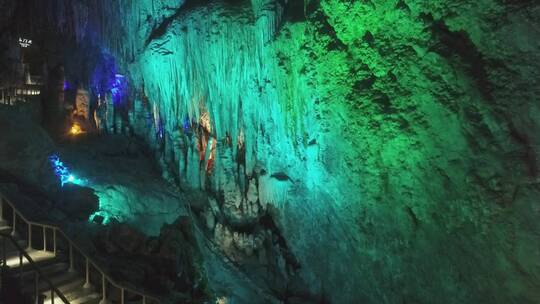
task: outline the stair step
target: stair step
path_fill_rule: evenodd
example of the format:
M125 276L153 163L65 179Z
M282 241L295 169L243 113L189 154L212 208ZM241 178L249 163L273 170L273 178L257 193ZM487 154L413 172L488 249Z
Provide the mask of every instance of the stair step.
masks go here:
M57 289L64 295L64 297L68 298L68 294L69 295L75 292L80 288L82 288L85 282L82 278L77 277L77 278L65 283L58 286L57 285ZM43 293L44 299L50 301L51 290L48 290ZM55 295L55 302L58 301L56 300L61 301L58 295L56 293ZM90 288L89 292L93 291Z
M88 288L84 288L83 285L82 285L77 288L72 290L64 295L70 302L76 300L74 299L81 298L87 296L91 294L95 294L95 288L92 287Z
M92 304L97 303L101 300L101 296L99 293L95 292L93 288L84 288L83 286L84 282L81 280L80 285L75 289L64 294L65 298L72 304ZM51 304L50 295L50 290L48 293L49 296L45 298L43 304ZM55 299L55 303L62 303L59 296L55 294L54 301Z
M12 242L11 240L7 240L6 238L5 243L6 248L5 246L6 257L11 256L9 255L14 255L18 254L18 250ZM18 238L17 243L21 248L25 249L27 246L26 240L19 239ZM3 248L1 248L1 243L0 245L0 252L2 252Z
M77 273L72 272L62 272L48 278L51 283L56 286L67 283L73 280L77 279ZM39 293L43 293L50 289L48 283L43 280L39 280L38 289ZM34 291L34 287L33 283L31 284L27 284L23 286L22 291L23 294L28 294L33 295Z
M58 286L59 285L55 283L56 278L61 277L67 272L66 270L59 268L55 269L51 269L48 273L44 274L45 278L46 278L52 282L53 282L54 286ZM21 283L21 286L34 286L35 282L35 276L34 271L29 271L24 275L23 275ZM50 287L49 286L42 277L39 277L39 281L41 285L39 285L40 290L41 292L41 286L46 289ZM66 283L62 280L58 283L61 284ZM33 292L33 288L31 291Z
M101 299L101 295L97 293L93 292L84 296L79 297L72 300L68 300L70 301L70 304L98 304Z
M65 295L77 289L78 288L83 286L85 282L82 278L78 277L76 278L78 279L73 280L68 283L62 285L57 288Z
M37 250L32 249L27 251L27 253L32 259L35 263L40 265L47 264L47 262L52 262L56 257L52 252L48 252ZM7 261L7 266L8 266L14 269L19 269L19 254L13 254L6 257ZM23 256L23 267L29 264L29 261Z
M100 292L96 292L96 288L83 288L85 281L83 276L76 272L69 272L65 254L64 252L57 252L56 256L52 252L35 249L30 249L25 251L32 259L38 267L40 271L59 291L68 300L70 304L99 304L102 296ZM34 298L35 269L24 256L23 258L23 265L19 268L19 254L18 250L10 240L5 239L5 253L7 264L11 269L13 275L21 278L22 294L29 299ZM49 284L40 278L38 285L38 291L44 304L51 304L51 292ZM13 231L6 221L0 220L0 233L7 233ZM19 236L13 237L21 248L26 248L28 242ZM63 303L58 294L54 293L54 303ZM0 256L4 255L2 244L0 239ZM125 303L141 303L141 299L133 301L128 301Z
M83 288L84 283L83 279L78 278L58 288L69 302L77 298L91 294L95 293L93 288ZM45 299L49 299L51 294L51 290L47 290L49 291L44 292ZM59 299L58 295L55 295L55 302L57 298Z
M48 278L60 272L64 272L67 271L68 267L67 263L61 262L57 262L52 264L40 267L39 268L39 269L44 276ZM35 272L33 268L28 268L23 271L22 276L23 279L28 280L28 279L33 280L34 272Z
M58 289L64 296L69 302L82 293L77 293L79 289L83 289L84 280L80 278L77 278L69 282L59 286ZM51 303L50 297L52 292L49 290L41 294L44 296L44 300L43 304L47 304ZM54 303L63 303L58 294L54 294ZM94 293L92 288L87 289L87 294Z
M10 230L8 231L12 230L12 227L8 225L6 220L0 220L0 231L3 232L5 231L3 230Z

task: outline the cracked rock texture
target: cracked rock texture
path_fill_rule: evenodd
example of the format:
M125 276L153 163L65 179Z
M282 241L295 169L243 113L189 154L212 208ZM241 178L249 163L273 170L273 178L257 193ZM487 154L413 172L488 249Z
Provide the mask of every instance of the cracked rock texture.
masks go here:
M145 138L154 151L166 179L186 189L202 189L208 196L195 212L204 228L195 232L200 242L213 242L219 251L202 246L210 289L234 303L310 302L353 303L538 303L540 299L540 182L538 161L540 137L540 5L533 1L482 0L430 1L417 0L193 1L137 1L128 5L123 1L95 0L96 6L76 1L79 14L88 18L75 18L73 34L83 52L91 47L114 57L120 71L129 78L130 102L121 121L135 134ZM261 265L277 272L271 275L253 275Z

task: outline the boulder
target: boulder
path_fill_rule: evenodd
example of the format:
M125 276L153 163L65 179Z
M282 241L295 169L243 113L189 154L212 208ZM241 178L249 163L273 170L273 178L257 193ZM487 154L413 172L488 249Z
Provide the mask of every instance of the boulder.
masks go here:
M142 248L145 243L145 236L141 233L135 229L126 224L120 224L114 226L109 233L108 238L117 245L119 249L120 249L126 253L133 254L138 252Z

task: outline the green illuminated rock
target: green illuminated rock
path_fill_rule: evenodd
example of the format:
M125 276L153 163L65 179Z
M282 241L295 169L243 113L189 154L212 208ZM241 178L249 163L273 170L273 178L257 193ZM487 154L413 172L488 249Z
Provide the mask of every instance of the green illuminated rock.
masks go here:
M233 303L270 303L287 298L304 303L536 303L540 297L540 243L538 149L540 142L539 106L540 86L540 6L533 1L473 0L443 1L412 0L198 1L97 1L98 5L87 6L78 1L78 11L86 13L91 21L74 24L82 50L97 49L115 56L121 72L129 78L131 105L122 122L151 145L165 178L188 192L198 189L206 192L190 204L201 227L196 234L202 246L209 285L215 295L229 297Z
M152 107L148 110L164 120L167 140L163 149L163 168L177 175L183 184L217 193L223 190L232 198L245 185L244 176L257 178L260 206L270 205L278 228L301 267L295 271L313 293L336 303L507 303L511 302L532 303L540 297L538 283L540 253L537 248L539 227L534 218L538 183L535 145L538 126L533 115L539 111L534 101L539 33L527 30L538 24L538 7L531 4L512 5L494 1L458 1L453 3L426 1L357 1L329 0L307 5L296 20L290 10L281 16L277 7L263 2L230 7L217 4L186 10L166 24L154 11L148 12L153 21L144 23L134 12L150 10L148 1L124 9L122 29L132 34L125 38L112 36L111 48L118 54L131 55L130 49L144 49L126 69L136 90L143 86ZM186 118L200 123L208 111L210 133L220 142L229 136L232 148L217 144L213 173L205 174L206 159L200 163L196 140L182 136L181 125ZM235 161L223 161L243 152L237 145L240 140L246 151L239 170ZM234 178L241 188L228 191L227 180ZM280 172L286 173L286 181L268 177ZM168 27L161 35L153 35L160 24ZM167 151L177 145L183 147L169 155ZM222 245L227 253L227 231ZM146 27L131 26L141 21ZM257 173L261 167L267 175ZM227 291L234 298L234 290Z

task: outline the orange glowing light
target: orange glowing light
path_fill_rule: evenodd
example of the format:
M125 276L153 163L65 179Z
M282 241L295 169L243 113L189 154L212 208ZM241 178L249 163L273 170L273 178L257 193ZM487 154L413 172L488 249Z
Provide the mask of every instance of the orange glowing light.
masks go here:
M82 129L78 124L74 123L69 132L70 134L74 135L78 135L84 133Z

